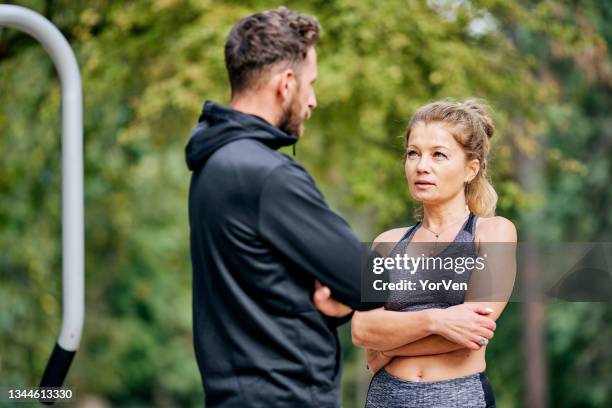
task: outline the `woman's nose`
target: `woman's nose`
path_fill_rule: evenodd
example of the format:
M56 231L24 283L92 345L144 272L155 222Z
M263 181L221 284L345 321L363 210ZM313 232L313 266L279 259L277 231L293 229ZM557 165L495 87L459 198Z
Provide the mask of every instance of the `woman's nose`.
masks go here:
M430 163L428 159L425 155L422 155L418 160L416 168L417 172L428 172L430 169Z

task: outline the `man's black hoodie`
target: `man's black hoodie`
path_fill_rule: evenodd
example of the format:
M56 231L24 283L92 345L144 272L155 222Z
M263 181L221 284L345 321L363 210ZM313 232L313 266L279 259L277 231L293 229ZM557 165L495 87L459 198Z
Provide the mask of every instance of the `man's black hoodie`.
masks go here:
M290 157L275 150L293 144L298 138L285 133L259 117L247 114L207 101L186 149L187 164L192 173L189 197L189 214L193 276L193 318L195 351L205 390L206 407L339 407L340 400L341 353L334 320L323 316L313 305L312 296L315 279L330 287L334 298L356 309L373 308L376 304L362 304L360 300L360 271L363 246L344 220L329 208L308 173Z

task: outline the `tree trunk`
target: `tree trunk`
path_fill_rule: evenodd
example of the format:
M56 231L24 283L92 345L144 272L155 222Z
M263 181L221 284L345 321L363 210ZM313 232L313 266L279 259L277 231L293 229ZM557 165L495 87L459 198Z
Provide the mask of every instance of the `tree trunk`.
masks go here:
M519 270L522 304L523 329L522 342L524 369L524 399L522 405L531 408L543 408L548 406L547 387L547 363L545 341L546 305L540 297L539 277L541 276L540 260L537 251L532 250L522 251L524 261ZM527 155L520 151L516 153L517 174L520 185L530 194L544 193L544 158L538 153ZM521 215L521 228L519 232L521 241L531 243L531 248L542 238L543 230L543 215L539 207L528 210ZM544 148L540 144L539 152L543 152Z

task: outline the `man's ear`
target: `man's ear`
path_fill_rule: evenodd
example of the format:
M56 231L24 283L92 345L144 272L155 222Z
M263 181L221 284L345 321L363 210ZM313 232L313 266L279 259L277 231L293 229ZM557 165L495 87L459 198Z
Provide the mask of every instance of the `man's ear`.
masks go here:
M293 87L295 86L295 79L296 81L295 72L291 69L286 69L281 71L278 75L277 89L277 93L281 98L283 102L289 99L293 91Z

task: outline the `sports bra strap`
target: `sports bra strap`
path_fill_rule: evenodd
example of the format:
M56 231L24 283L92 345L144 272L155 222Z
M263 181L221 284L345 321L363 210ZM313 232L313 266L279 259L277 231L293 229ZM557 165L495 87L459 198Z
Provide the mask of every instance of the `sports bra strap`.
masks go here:
M474 213L470 212L468 219L465 224L465 227L462 229L472 235L474 235L476 225L476 221L477 217Z
M408 228L408 229L402 238L401 238L399 242L400 242L411 239L413 234L414 234L419 226L420 226L421 222L418 222L418 223Z

